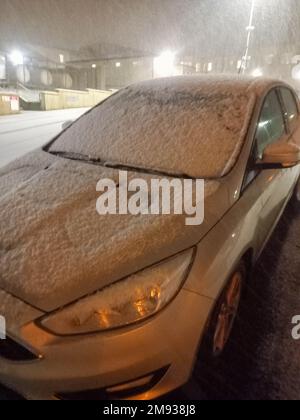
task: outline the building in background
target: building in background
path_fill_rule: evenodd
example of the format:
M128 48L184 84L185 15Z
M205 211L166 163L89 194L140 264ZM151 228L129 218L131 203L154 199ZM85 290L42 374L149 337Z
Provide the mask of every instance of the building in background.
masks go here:
M4 54L3 56L0 52L0 82L6 80L6 59Z
M60 88L67 89L117 89L133 82L165 75L204 73L237 73L246 63L247 73L257 77L264 75L281 78L293 83L298 88L299 81L300 27L300 0L190 0L186 2L179 0L167 0L154 2L137 0L95 0L83 1L29 0L22 2L12 2L8 0L1 0L0 27L0 86L14 88L21 85L27 89L35 90Z
M113 46L94 46L76 51L51 48L25 44L17 47L8 46L0 48L0 87L8 89L21 89L26 90L28 94L44 90L66 89L75 90L95 89L104 90L116 90L132 83L157 77L185 74L203 74L214 73L237 74L241 66L242 57L237 55L201 54L200 50L190 51L181 50L180 54L167 50L158 55L152 54L146 54L141 51L115 50ZM279 50L258 50L250 56L246 73L254 77L266 76L282 79L292 84L300 91L300 45L289 45Z

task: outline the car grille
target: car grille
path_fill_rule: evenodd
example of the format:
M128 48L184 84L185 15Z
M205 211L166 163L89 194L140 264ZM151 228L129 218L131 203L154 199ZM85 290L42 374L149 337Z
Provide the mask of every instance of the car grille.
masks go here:
M9 337L8 336L5 340L0 339L0 357L12 361L31 361L39 359L39 357Z

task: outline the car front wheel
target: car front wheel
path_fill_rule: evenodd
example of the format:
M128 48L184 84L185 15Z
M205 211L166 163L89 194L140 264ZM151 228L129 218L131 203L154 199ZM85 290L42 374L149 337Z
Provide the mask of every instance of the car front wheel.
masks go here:
M216 358L222 355L229 341L232 331L239 309L243 289L246 277L246 267L244 263L240 263L230 278L224 290L219 298L213 313L207 333L202 346L206 356L210 358Z

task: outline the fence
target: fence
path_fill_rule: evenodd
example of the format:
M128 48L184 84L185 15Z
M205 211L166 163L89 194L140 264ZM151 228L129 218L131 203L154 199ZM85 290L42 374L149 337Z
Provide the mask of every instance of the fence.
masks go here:
M95 105L105 99L113 93L108 91L88 89L85 91L78 91L72 90L58 89L55 91L45 91L40 93L41 105L41 110L55 110L72 108L91 107Z
M19 96L16 96L18 95L12 93L0 92L0 115L7 115L19 113L20 109L19 100Z

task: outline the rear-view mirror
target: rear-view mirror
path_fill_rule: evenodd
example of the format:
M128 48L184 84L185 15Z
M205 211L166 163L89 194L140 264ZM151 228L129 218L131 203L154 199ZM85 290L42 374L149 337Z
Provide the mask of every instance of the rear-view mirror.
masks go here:
M257 166L263 169L273 169L292 168L300 163L300 146L295 143L289 142L283 142L281 141L268 145L264 151L263 158L256 163L256 167Z

